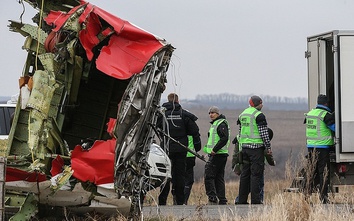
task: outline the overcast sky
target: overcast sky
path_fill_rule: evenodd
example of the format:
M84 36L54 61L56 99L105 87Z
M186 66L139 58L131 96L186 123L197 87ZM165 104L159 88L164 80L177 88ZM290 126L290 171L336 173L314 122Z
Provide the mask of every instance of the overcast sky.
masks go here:
M333 30L349 30L354 29L354 1L346 0L299 0L295 1L281 0L241 0L218 1L214 0L180 0L176 1L156 0L95 0L89 2L156 35L165 39L176 48L168 74L168 84L164 97L167 93L176 92L183 98L193 99L197 94L211 94L228 93L244 95L251 94L293 97L307 97L307 67L304 55L306 48L306 37ZM25 39L18 33L9 32L8 26L8 20L18 20L22 12L22 5L18 4L18 0L2 0L0 3L1 61L0 97L18 93L18 79L22 74L22 70L26 54L21 48ZM36 12L25 2L26 10L23 22L31 23L30 19Z

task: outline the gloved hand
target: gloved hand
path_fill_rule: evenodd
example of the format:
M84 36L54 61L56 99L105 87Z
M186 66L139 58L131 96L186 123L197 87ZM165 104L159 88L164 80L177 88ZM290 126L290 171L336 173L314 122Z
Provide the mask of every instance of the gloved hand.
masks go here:
M239 164L237 164L232 168L234 173L239 176L241 173L241 165Z
M267 162L270 166L274 166L276 165L276 161L274 160L273 155L271 149L266 149L264 152L265 158Z

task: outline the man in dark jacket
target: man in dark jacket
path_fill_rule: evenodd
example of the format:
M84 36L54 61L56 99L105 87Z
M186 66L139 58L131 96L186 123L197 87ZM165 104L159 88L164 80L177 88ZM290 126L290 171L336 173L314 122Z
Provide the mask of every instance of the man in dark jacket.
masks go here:
M165 121L160 118L157 123L157 126L164 129L165 133L172 137L175 140L181 143L180 144L167 137L166 136L169 153L168 153L172 166L172 194L174 197L174 204L183 205L185 201L184 192L185 182L186 160L187 151L186 147L188 147L188 135L192 136L195 150L198 151L201 149L201 143L200 139L199 128L196 123L197 117L193 114L183 109L179 103L178 95L174 93L168 94L168 101L161 106L165 108ZM168 194L170 190L170 184L168 181L163 188L159 196L159 205L166 205Z
M210 205L221 204L219 205L227 204L227 200L225 196L225 184L224 177L226 162L227 162L230 131L229 125L224 115L220 113L219 107L213 106L209 108L209 116L211 120L211 125L210 129L208 133L208 140L207 144L203 147L204 152L208 154L209 159L205 166L205 170L204 179L206 192Z

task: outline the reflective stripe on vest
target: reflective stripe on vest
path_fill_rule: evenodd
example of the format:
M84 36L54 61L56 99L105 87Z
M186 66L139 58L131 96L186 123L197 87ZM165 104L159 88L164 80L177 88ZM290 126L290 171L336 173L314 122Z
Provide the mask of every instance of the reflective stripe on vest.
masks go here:
M229 136L230 138L230 128L228 123L226 119L219 119L215 121L214 121L210 128L209 133L208 141L206 145L204 146L203 151L208 154L210 154L212 151L213 147L217 144L220 139L219 135L217 133L217 127L223 122L227 123ZM228 153L228 148L230 141L229 139L227 143L225 146L224 146L219 150L218 150L216 154L221 154Z
M312 109L306 116L306 130L307 144L310 145L316 146L327 145L333 145L334 143L331 130L330 130L324 122L324 118L328 111L320 109Z
M188 136L188 148L194 151L195 151L193 141L193 137L192 136ZM187 152L187 157L195 157L195 155L189 152Z
M259 133L258 127L256 122L256 118L259 114L263 113L262 112L253 107L250 107L246 109L240 114L239 119L241 124L240 141L241 144L261 144L264 142L263 141Z

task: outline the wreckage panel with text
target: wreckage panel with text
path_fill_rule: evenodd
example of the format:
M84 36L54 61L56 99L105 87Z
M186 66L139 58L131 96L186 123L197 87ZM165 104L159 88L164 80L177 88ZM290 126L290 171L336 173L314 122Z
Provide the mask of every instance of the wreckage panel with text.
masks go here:
M41 11L34 18L38 25L32 25L10 20L10 30L22 34L26 39L23 47L28 53L23 73L19 81L20 94L12 125L7 152L7 174L6 189L34 194L38 196L35 200L54 206L93 205L95 201L115 207L128 208L129 213L136 213L139 207L141 192L146 190L141 187L160 185L166 177L170 177L170 162L161 148L154 148L162 157L166 164L165 177L160 174L152 179L148 178L151 167L148 162L150 148L153 144L154 131L161 94L165 88L166 74L174 48L163 40L89 3L82 1L65 1L45 2L42 6L40 1L24 0ZM123 204L120 196L125 196L129 201ZM83 198L75 200L81 194Z

